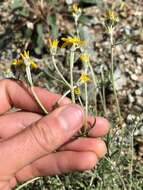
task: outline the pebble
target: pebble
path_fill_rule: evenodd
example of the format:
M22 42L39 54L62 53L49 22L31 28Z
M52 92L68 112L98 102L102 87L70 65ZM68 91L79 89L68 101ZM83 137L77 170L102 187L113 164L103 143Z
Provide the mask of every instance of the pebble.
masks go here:
M138 80L138 76L136 74L132 74L131 77L132 80L137 81Z
M138 57L137 58L137 64L141 65L143 61L142 62L142 58Z
M136 51L138 54L139 55L142 57L143 57L143 45L139 45L136 47Z
M143 93L143 89L140 88L140 89L135 90L135 94L139 96Z
M127 117L127 121L128 123L132 122L135 118L135 115L129 114Z
M135 98L130 94L128 94L128 98L130 103L133 103L135 100Z
M143 97L139 96L136 96L136 101L139 106L143 107Z

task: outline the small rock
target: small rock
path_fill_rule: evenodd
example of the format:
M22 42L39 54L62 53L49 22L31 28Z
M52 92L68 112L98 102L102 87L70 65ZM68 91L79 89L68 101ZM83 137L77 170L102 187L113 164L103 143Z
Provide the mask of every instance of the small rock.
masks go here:
M143 97L139 96L136 96L136 100L138 105L142 107L143 107Z
M136 51L138 54L139 55L142 57L143 57L143 45L139 45L136 47Z
M131 78L132 80L137 81L138 79L137 75L133 74L132 73Z
M135 92L136 95L140 96L142 94L143 90L143 89L139 88L141 89L137 89Z
M135 98L130 94L128 94L128 98L130 103L133 103L135 100Z
M137 59L137 64L141 65L142 64L142 60L139 56Z
M135 118L135 116L131 114L130 113L127 117L127 122L129 122L129 123L133 121Z
M121 90L123 87L124 86L126 85L127 81L125 76L121 71L119 67L117 67L114 73L114 77L116 90Z

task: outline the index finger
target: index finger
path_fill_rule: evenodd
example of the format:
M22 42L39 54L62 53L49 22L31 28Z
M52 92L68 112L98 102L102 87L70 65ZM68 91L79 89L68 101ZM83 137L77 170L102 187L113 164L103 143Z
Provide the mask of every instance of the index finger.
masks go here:
M0 81L0 114L2 114L6 112L12 108L13 107L18 108L29 111L34 112L42 112L41 108L40 108L32 95L32 94L29 87L23 82L21 81L16 81L8 79L5 79ZM51 109L59 99L60 99L61 95L54 93L50 92L45 89L37 87L34 87L34 89L37 95L41 102L47 110L51 110ZM60 105L63 105L71 102L68 98L64 98L60 103Z

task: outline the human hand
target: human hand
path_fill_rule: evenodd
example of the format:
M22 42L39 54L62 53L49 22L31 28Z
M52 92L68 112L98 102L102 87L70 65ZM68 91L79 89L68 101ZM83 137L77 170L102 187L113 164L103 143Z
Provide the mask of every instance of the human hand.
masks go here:
M10 80L2 80L0 83L0 153L0 190L9 190L16 186L17 182L21 182L38 176L51 175L74 171L80 171L89 169L95 166L98 160L106 154L106 147L104 142L98 138L107 134L109 128L109 124L107 120L103 118L97 117L95 127L90 132L88 138L82 137L70 142L71 137L83 126L84 120L84 114L82 108L76 104L71 104L70 100L66 98L61 102L60 107L56 109L46 116L43 116L37 104L34 100L27 88L23 83ZM49 111L52 107L61 96L37 87L34 88L39 98ZM19 108L20 111L7 113L13 107ZM89 116L88 120L92 126L94 122L94 118Z

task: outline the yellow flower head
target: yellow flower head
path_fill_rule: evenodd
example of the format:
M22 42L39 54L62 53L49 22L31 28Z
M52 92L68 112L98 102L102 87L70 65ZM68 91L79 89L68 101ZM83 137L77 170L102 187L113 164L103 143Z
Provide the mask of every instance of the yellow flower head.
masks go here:
M30 58L29 55L29 51L25 51L24 49L24 52L20 54L22 59L25 60L25 59L29 59Z
M13 59L12 65L17 66L22 65L23 64L23 60L21 59L15 59L14 61Z
M38 67L37 63L36 63L31 59L29 55L29 51L25 51L24 49L24 52L19 55L21 55L21 59L25 65L28 64L30 65L32 69L37 69Z
M36 63L32 60L30 60L30 65L32 69L37 69L38 67L37 63Z
M91 81L90 80L90 79L89 75L83 72L80 77L80 81L84 83Z
M84 53L84 55L83 53L80 57L80 60L84 63L88 63L89 61L89 55Z
M64 45L63 43L62 48L66 47L68 45L74 45L72 44L79 45L84 45L85 43L85 41L81 40L79 37L75 36L74 37L70 37L64 38L66 37L61 38L62 40L63 42L64 40Z
M80 9L79 4L75 3L74 3L72 7L73 13L76 14L80 14L81 12L81 7Z
M124 10L127 6L127 3L123 1L121 1L120 8L120 10Z
M53 40L50 38L48 39L50 48L57 48L58 44L59 43L57 39Z
M109 9L106 13L106 19L112 22L118 22L119 19L118 18L116 12L110 9L110 11Z
M81 91L79 87L75 87L77 88L74 88L74 92L76 95L80 95L81 93Z
M50 48L51 54L56 54L57 50L57 49L59 42L57 39L53 40L50 38L48 39Z

